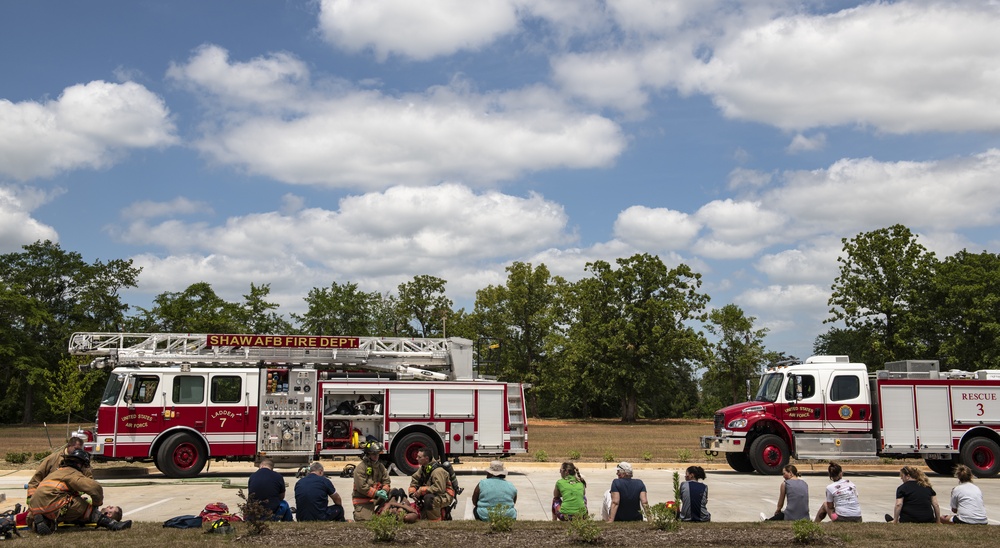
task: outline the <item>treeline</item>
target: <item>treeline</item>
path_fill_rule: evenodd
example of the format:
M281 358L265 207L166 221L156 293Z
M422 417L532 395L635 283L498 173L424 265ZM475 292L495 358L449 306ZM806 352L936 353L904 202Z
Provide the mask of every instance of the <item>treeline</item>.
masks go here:
M531 416L647 418L709 415L720 406L745 399L747 386L767 364L790 357L765 347L766 330L732 303L711 309L699 275L684 264L668 269L657 256L646 254L586 264L584 278L574 283L550 274L545 264L511 263L505 283L478 290L473 310L457 309L446 295L446 280L423 274L399 285L395 293L365 292L349 281L309 290L304 314L283 315L269 297L269 284L252 284L239 302L220 299L208 282L195 283L183 291L158 294L148 309L124 304L119 291L135 286L140 270L125 260L87 262L47 240L0 257L0 381L5 389L0 404L0 422L26 422L72 417L90 421L106 381L108 371L80 372L65 351L70 333L77 331L294 334L426 337L459 336L475 341L479 373L533 385L526 397ZM816 353L847 354L872 366L897 359L942 358L948 366L974 369L997 366L1000 261L995 254L961 252L939 263L904 226L898 225L845 239L840 272L832 287L830 321L841 323L816 339Z

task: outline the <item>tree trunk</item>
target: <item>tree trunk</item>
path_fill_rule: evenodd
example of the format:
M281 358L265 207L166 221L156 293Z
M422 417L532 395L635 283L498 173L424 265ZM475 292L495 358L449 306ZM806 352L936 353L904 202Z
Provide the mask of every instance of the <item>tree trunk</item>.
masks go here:
M622 422L631 423L636 421L637 417L637 397L634 391L629 390L622 400Z

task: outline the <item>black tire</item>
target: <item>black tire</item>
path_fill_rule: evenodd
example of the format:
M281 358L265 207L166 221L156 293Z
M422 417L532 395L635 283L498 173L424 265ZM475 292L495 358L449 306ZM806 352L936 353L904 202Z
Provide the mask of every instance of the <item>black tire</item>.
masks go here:
M788 444L778 436L771 434L759 436L750 446L749 459L756 471L764 475L777 475L781 473L784 466L788 464L790 458Z
M204 468L207 458L206 451L199 439L189 433L178 433L165 440L159 448L155 461L158 469L166 476L172 478L188 478L197 476Z
M392 460L398 470L405 475L411 475L416 472L419 466L416 460L416 454L419 449L429 447L437 453L435 442L428 435L418 432L412 432L392 441Z
M742 473L751 473L755 471L754 466L750 461L746 453L727 452L725 454L727 462L733 470Z
M971 440L962 447L961 452L961 459L962 463L969 467L974 475L978 477L985 478L993 477L1000 473L1000 445L990 439L982 437L978 437Z
M954 457L950 459L925 459L926 465L934 472L940 475L951 477L954 472L954 468L958 463L958 459Z

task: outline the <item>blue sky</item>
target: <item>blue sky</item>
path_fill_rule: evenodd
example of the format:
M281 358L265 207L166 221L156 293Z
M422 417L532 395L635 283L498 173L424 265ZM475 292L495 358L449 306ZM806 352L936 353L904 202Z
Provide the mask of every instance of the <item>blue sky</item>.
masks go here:
M144 270L127 301L146 307L152 296L205 280L228 300L239 300L252 283L269 285L284 314L303 311L308 289L353 281L366 291L387 291L421 273L444 278L455 304L471 309L476 289L505 281L504 268L514 261L545 263L554 274L579 280L587 262L653 252L671 266L684 262L701 273L713 307L735 303L769 330L768 348L804 357L824 325L842 238L896 223L908 225L940 257L962 250L998 252L1000 188L1000 4L976 0L879 2L755 0L339 0L305 1L219 0L60 2L0 2L0 253L45 237L89 259L131 258Z

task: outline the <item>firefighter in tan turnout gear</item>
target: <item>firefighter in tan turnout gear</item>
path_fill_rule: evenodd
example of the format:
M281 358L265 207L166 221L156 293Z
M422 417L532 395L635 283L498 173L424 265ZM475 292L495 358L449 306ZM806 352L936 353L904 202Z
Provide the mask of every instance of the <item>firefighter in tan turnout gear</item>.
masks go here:
M68 438L66 445L51 454L40 463L28 484L26 505L30 505L31 498L41 482L48 476L55 471L61 466L63 458L78 449L82 449L84 441L82 433L78 432ZM89 478L93 478L93 472L89 465L80 471Z
M449 472L439 462L435 461L432 449L424 447L417 452L418 471L411 476L411 481L408 493L410 497L414 498L421 507L421 519L433 521L440 521L444 518L443 514L445 509L450 507L455 498L455 491L451 481Z
M389 473L379 457L382 452L382 446L376 441L367 441L362 446L362 461L354 468L352 500L355 521L366 521L372 518L375 513L377 507L389 500L390 480Z
M62 466L45 478L39 485L31 499L26 522L38 535L46 535L55 532L58 522L86 524L91 523L116 531L130 528L132 521L118 522L97 509L104 502L103 489L98 482L84 474L82 470L90 467L90 455L80 448L63 457Z

